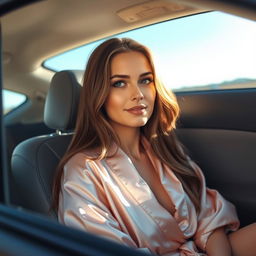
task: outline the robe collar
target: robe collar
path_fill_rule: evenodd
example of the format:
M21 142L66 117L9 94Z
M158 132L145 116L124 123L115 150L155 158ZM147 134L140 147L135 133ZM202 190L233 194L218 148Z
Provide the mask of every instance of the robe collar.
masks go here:
M170 168L166 165L160 161L160 160L155 154L147 139L143 136L141 136L141 142L144 148L147 155L160 178L160 180L175 207L175 212L173 217L165 208L163 208L154 196L150 188L140 175L129 157L117 144L113 143L112 147L110 151L110 156L105 159L106 163L111 169L123 182L127 186L130 191L135 191L139 189L139 193L133 193L133 196L137 199L138 203L144 205L145 201L148 205L147 207L150 214L155 214L150 211L150 203L157 203L168 213L170 218L174 218L177 226L178 223L179 230L183 233L189 226L188 219L188 215L187 196L184 191L181 183Z

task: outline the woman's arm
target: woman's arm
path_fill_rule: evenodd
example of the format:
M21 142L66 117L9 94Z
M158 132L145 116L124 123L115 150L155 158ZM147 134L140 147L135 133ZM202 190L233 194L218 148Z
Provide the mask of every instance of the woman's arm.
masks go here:
M64 224L71 227L81 229L88 232L93 233L126 245L136 248L136 244L133 240L127 233L123 232L119 224L107 206L107 201L102 187L90 171L78 163L66 167L64 173L60 196L58 213L59 221Z
M224 228L221 227L213 231L213 232L209 237L206 246L206 251L207 255L212 256L230 256L232 255L231 248L227 235L225 233Z
M137 248L138 246L125 228L121 226L111 211L109 205L101 180L97 178L92 168L94 163L90 165L87 163L83 154L77 154L65 165L62 179L62 183L59 202L58 216L60 222L68 226L86 231L94 234L99 235L130 247ZM150 253L149 248L139 248L139 250Z

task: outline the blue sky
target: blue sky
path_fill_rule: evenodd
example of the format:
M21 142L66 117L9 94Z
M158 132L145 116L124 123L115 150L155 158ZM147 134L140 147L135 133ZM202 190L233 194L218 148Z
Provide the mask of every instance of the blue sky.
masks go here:
M146 45L153 51L160 76L161 76L167 87L174 89L185 86L202 85L213 83L219 83L232 80L239 78L245 78L256 79L255 65L256 55L256 26L255 22L229 15L217 12L211 12L170 21L121 34L117 37L130 37ZM86 46L78 48L48 60L45 64L55 70L72 69L84 69L89 55L92 51L102 40Z

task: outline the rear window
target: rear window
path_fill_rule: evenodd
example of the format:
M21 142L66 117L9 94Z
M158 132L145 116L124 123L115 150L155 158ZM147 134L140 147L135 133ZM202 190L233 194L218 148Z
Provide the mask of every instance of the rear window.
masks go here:
M168 21L153 25L116 35L115 37L129 37L134 39L149 47L153 52L156 60L159 73L165 85L175 91L226 89L256 87L256 74L255 70L256 48L256 23L239 17L218 12L209 12ZM94 48L105 39L69 51L49 59L44 62L44 67L57 71L65 69L84 69L88 58Z
M6 114L18 107L26 101L27 97L23 94L19 93L4 89L3 92L3 110L4 114Z

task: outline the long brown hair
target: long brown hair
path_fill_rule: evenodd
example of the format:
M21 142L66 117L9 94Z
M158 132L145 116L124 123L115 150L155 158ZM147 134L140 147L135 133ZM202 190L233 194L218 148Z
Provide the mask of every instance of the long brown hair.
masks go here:
M114 38L106 41L97 47L93 52L89 58L84 76L83 85L81 92L78 113L75 130L70 146L60 162L55 177L53 189L53 207L57 209L61 184L61 179L64 166L69 159L74 155L79 152L92 149L97 147L101 149L98 159L106 157L113 141L119 143L116 134L109 123L103 106L109 93L110 87L110 76L111 72L110 67L111 61L114 56L120 53L134 51L142 53L147 59L152 68L156 90L156 97L154 110L147 124L141 128L141 132L151 144L152 148L161 161L171 168L182 184L184 189L189 196L198 212L200 208L200 181L194 169L190 164L181 144L176 137L174 131L177 119L179 115L179 108L174 94L166 89L157 78L151 53L146 47L131 39L125 38Z

